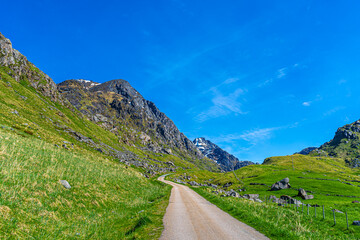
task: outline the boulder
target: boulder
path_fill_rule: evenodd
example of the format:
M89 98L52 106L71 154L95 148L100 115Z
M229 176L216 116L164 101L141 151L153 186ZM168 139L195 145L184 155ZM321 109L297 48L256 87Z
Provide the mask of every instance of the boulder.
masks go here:
M259 194L246 194L245 193L244 198L248 199L252 200L250 199L254 200L259 198Z
M285 178L275 183L271 186L271 191L275 191L285 189L287 189L291 187L289 182L289 178Z
M240 197L239 193L238 193L232 189L231 190L227 192L227 196L230 196L239 198Z
M294 204L301 205L302 203L302 202L287 195L282 195L280 198L280 200L283 200L283 202L281 201L277 201L281 203L285 203Z
M298 191L298 196L302 197L304 200L307 195L306 191L302 188L301 187Z
M229 182L223 185L225 186L222 187L226 188L232 185L234 183L231 182Z
M360 221L355 221L351 224L353 225L360 226Z
M307 200L314 199L314 196L312 195L306 195L304 199Z
M353 203L359 203L359 201L355 201L357 200L353 201L351 202Z
M71 187L69 183L65 180L60 180L60 182L66 189L70 189Z
M259 199L255 199L255 202L262 203L263 201Z

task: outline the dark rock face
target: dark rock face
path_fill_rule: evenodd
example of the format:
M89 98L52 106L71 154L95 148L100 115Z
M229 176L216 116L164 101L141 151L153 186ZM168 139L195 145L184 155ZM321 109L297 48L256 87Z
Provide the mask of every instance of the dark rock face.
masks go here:
M289 178L285 178L275 183L271 186L271 191L275 191L285 189L287 189L291 187L289 182Z
M62 96L69 100L69 102L90 119L106 129L116 134L121 137L121 141L129 145L133 145L139 140L144 148L157 153L172 154L174 149L194 158L203 158L202 154L188 138L178 130L174 123L151 102L145 99L125 80L113 80L101 84L86 80L81 79L79 80L68 80L58 84L58 89Z
M300 151L301 152L294 153L297 154L308 155L309 153L319 148L313 147L309 147L307 148L306 148Z
M196 138L193 142L198 149L207 157L215 161L216 161L216 163L220 165L221 169L225 171L230 171L238 169L255 163L248 161L239 161L239 159L225 151L210 141L202 137L199 138Z
M50 97L52 101L56 101L63 104L63 100L57 90L56 85L50 77L35 67L35 65L28 61L27 58L18 51L12 48L12 44L10 40L6 38L0 33L0 65L6 67L10 68L9 74L18 82L22 81L26 81L33 87L45 96Z

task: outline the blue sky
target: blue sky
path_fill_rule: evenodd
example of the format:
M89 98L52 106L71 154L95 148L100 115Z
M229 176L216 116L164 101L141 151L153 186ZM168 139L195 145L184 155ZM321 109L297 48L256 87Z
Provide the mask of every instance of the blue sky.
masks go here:
M291 154L309 146L318 146L332 138L337 128L360 118L360 30L360 1L312 1L308 0L278 1L198 1L194 0L132 1L18 1L14 0L1 3L0 31L13 42L14 47L22 52L33 63L53 78L56 83L73 78L82 78L100 82L116 79L126 79L146 98L152 101L175 122L181 131L191 139L202 136L214 142L240 159L262 162L265 157Z

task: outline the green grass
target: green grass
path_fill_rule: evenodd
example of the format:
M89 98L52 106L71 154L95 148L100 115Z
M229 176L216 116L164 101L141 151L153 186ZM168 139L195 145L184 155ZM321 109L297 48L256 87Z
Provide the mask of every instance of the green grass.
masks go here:
M138 172L124 165L105 158L100 154L95 154L85 151L69 151L56 147L43 141L32 138L22 136L0 128L0 239L7 239L100 239L155 239L160 236L162 229L162 218L167 206L170 193L170 187L154 180L148 180ZM67 180L73 188L67 190L60 184L58 180Z
M297 215L293 210L283 209L273 206L264 207L264 205L250 202L246 200L229 197L222 197L212 194L213 188L207 189L194 188L195 190L216 205L248 224L265 233L273 239L281 239L285 238L294 239L326 239L328 235L332 238L347 239L352 238L360 239L360 226L349 226L351 231L346 230L345 214L337 213L337 226L333 227L332 210L336 209L348 213L349 223L351 225L353 221L359 220L360 204L351 202L355 200L360 201L360 183L350 181L360 181L360 169L350 169L345 163L344 159L338 158L294 155L292 156L273 157L265 160L265 164L248 166L235 171L236 177L233 172L221 173L216 173L194 169L176 173L167 178L173 179L185 174L198 183L205 183L210 182L217 185L224 190L233 190L246 189L239 194L259 194L262 199L266 196L274 195L278 198L283 195L288 195L299 200L305 204L325 206L327 220L322 220L322 208L317 211L318 218L316 220L302 215ZM285 177L289 177L292 188L278 191L269 191L271 185ZM312 192L313 200L304 200L297 196L299 187ZM224 183L233 183L229 188L223 188ZM314 216L314 208L310 207L310 215ZM250 185L253 183L261 183L267 185ZM350 183L356 186L349 185L344 183ZM345 196L356 196L351 198Z
M356 239L360 239L359 227L351 226L348 231L344 214L337 214L337 225L333 226L332 210L327 209L325 221L322 217L322 210L317 208L317 218L314 217L314 208L311 208L309 217L305 209L303 214L300 207L297 212L293 205L286 208L280 207L275 204L256 203L248 200L230 197L221 197L211 193L212 189L206 188L192 188L198 193L217 206L239 220L253 227L267 236L272 239Z

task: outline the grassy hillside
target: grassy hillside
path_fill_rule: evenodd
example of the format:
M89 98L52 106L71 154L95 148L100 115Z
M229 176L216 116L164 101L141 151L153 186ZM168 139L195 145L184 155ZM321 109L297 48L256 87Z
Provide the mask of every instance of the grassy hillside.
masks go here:
M332 227L332 208L348 213L350 224L355 220L360 220L358 213L360 209L360 204L351 201L360 201L360 170L349 168L341 158L319 157L300 155L274 157L266 159L262 165L250 165L232 172L224 173L212 173L204 171L190 170L185 174L198 183L205 183L210 182L218 185L218 189L227 190L233 189L241 194L259 194L261 199L274 195L278 198L283 195L288 195L299 200L305 204L325 206L327 219L312 219L302 214L296 214L294 210L280 210L275 206L268 206L264 208L264 204L250 202L243 199L228 197L221 197L213 193L214 188L204 187L196 190L215 204L232 214L239 219L255 227L275 239L289 238L294 239L321 239L332 238L339 239L360 238L359 232L360 227L350 225L350 231L346 230L345 214L338 213L338 223L337 227ZM272 184L286 177L289 177L292 188L278 191L269 191ZM297 196L299 188L303 188L315 197L311 200L304 200ZM177 173L169 177L174 179L186 173ZM314 208L310 207L310 214L314 215ZM318 217L322 215L322 209L318 209ZM222 187L227 183L233 184L226 188ZM246 191L238 191L241 189Z
M26 135L35 137L57 145L61 147L65 144L66 148L77 150L82 149L87 149L95 153L100 151L107 155L117 158L118 151L123 152L130 152L135 160L146 163L145 166L152 165L158 168L169 168L168 162L170 161L179 166L185 168L193 168L212 169L216 171L217 167L211 160L203 160L192 158L185 158L179 154L175 155L163 154L156 154L150 151L141 150L141 146L128 145L123 142L121 135L116 135L89 120L73 107L69 104L63 105L53 101L49 98L41 95L33 88L25 78L18 83L12 76L12 70L6 67L0 67L0 124L7 126L22 132Z
M43 141L23 136L6 129L0 129L0 238L70 239L74 238L87 239L132 239L136 238L147 239L155 239L161 234L162 226L162 217L165 211L171 188L156 181L146 179L143 175L122 164L106 159L100 154L95 154L84 151L75 151L71 152L54 146ZM65 189L58 180L66 180L71 184L71 189Z

